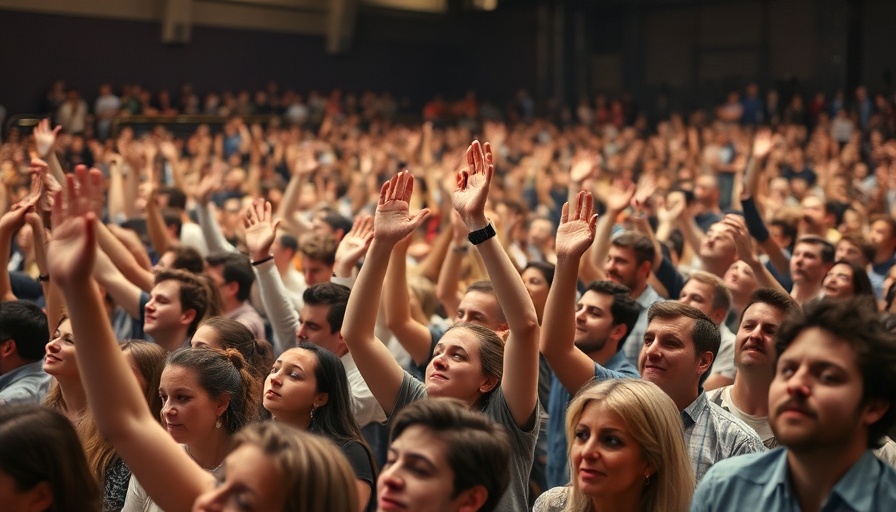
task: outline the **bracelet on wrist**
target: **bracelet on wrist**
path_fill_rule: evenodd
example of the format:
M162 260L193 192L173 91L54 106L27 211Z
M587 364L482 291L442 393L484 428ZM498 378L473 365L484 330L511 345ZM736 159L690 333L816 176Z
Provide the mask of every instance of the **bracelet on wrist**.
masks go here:
M453 246L452 247L452 251L456 253L467 253L469 250L469 245L455 245Z
M49 274L41 274L38 276L38 280L41 282L48 282L50 281L50 277Z
M270 255L266 257L258 260L254 260L250 262L252 266L257 266L261 264L269 261L273 259L273 255Z

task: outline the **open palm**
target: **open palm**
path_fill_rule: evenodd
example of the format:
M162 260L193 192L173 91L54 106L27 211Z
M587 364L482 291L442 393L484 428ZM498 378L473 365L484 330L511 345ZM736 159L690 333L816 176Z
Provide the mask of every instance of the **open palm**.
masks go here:
M93 170L89 172L81 166L76 172L75 176L69 175L66 180L67 195L63 199L63 192L57 192L53 207L53 235L48 245L47 254L48 271L52 278L61 285L79 279L89 279L92 274L96 253L95 215L90 208L90 198L93 193L92 188L98 180L88 174L100 171Z
M467 168L462 170L457 173L455 190L452 197L455 208L467 224L478 216L484 216L485 205L488 196L491 179L494 172L491 149L489 144L482 145L477 141L473 141L467 151Z
M575 205L571 207L569 203L565 203L562 210L561 221L557 231L555 249L558 257L565 256L579 257L585 252L594 240L595 232L596 215L593 215L593 199L591 193L580 190L575 199Z
M409 201L413 192L414 178L409 172L405 171L397 174L382 187L374 221L374 238L382 242L388 242L395 243L411 233L425 218L430 213L426 208L413 217L409 216Z
M268 257L275 237L277 227L280 221L272 221L272 208L270 203L261 198L257 198L248 210L244 219L244 223L246 244L250 255L253 260L259 260Z

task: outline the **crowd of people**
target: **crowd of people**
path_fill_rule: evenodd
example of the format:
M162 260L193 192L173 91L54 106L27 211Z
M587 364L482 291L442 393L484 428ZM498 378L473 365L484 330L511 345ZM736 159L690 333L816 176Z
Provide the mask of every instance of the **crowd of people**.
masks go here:
M890 510L896 503L896 200L896 121L892 99L857 88L853 98L816 96L805 108L798 96L779 108L777 96L749 85L710 113L674 114L649 124L629 100L585 99L573 110L542 110L521 90L506 113L479 105L473 93L453 104L437 98L425 106L420 122L398 123L396 102L386 95L309 95L308 101L272 86L256 94L198 96L186 88L178 101L155 106L147 92L131 87L118 97L105 85L92 113L77 93L56 84L47 99L54 112L27 134L13 129L0 148L0 259L9 262L0 284L0 510L75 511L247 510L332 511L631 511L775 510ZM129 116L203 112L223 116L220 128L198 123L183 137L159 125L142 131L123 121Z

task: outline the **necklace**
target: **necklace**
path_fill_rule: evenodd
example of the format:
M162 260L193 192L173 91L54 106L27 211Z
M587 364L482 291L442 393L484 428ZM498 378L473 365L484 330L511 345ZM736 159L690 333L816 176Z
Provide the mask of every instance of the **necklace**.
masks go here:
M186 452L194 462L198 465L204 470L208 472L213 473L217 471L223 464L223 459L219 464L213 468L208 468L204 466L193 456L189 447L185 444L181 446L183 446Z

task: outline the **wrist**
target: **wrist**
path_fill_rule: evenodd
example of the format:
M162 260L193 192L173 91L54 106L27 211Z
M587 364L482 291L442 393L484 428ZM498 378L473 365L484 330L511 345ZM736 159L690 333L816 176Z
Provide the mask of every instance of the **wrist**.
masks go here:
M251 263L254 265L259 264L265 261L273 259L273 256L269 250L265 250L267 251L262 251L251 254Z
M334 277L338 277L343 278L352 277L354 266L353 262L337 262L334 268Z
M467 227L469 232L477 231L483 229L490 224L488 218L483 215L470 217L465 218L464 221Z

